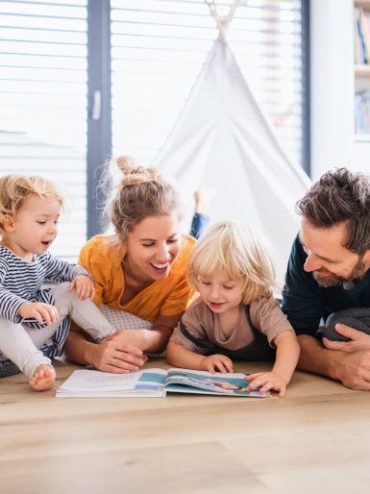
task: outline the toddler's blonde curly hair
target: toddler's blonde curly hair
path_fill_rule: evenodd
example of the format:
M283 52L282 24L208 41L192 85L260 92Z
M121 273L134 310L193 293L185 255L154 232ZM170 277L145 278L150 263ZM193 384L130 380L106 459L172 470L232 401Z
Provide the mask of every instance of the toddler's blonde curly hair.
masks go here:
M5 216L10 215L14 215L21 207L25 199L32 194L40 197L51 198L59 202L62 207L64 203L63 198L54 183L40 176L32 176L17 174L11 174L0 177L0 232L3 232L3 227Z

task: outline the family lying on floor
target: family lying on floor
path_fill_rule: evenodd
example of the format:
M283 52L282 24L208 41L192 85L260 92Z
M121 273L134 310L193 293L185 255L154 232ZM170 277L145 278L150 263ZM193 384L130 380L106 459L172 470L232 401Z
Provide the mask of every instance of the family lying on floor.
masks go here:
M233 360L274 361L271 371L249 374L247 389L275 390L283 397L297 365L299 369L327 376L350 388L370 390L370 178L343 168L325 173L296 205L297 212L301 217L300 231L294 242L288 265L281 306L272 294L276 286L272 261L257 231L250 225L237 221L216 222L199 240L180 233L182 207L176 190L156 169L139 166L131 158L121 157L111 165L119 168L123 176L106 204L115 233L92 237L81 250L78 265L70 264L53 256L48 249L56 238L58 218L63 207L63 199L54 184L43 178L34 176L8 175L0 178L0 377L23 372L34 390L47 390L54 386L56 375L51 360L64 352L69 360L107 372L125 373L139 370L151 354L165 351L168 362L174 366L216 372L233 372ZM120 310L150 322L141 329L122 328L119 332L98 308L102 303L106 310ZM205 219L198 213L193 226Z

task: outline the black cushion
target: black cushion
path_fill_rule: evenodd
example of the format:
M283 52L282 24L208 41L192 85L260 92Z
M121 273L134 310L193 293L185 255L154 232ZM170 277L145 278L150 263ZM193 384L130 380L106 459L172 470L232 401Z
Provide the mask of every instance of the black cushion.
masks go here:
M363 307L361 308L357 308L347 309L330 314L326 321L325 326L322 330L322 335L333 341L340 341L345 342L350 339L341 335L335 330L335 324L340 323L346 325L354 329L356 329L370 335L370 308Z

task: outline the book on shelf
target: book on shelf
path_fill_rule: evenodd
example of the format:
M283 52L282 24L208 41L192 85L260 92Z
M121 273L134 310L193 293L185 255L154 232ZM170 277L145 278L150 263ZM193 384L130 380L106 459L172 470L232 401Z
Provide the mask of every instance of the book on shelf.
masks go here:
M365 12L360 8L355 8L354 17L354 56L356 64L369 64L370 60L370 21L369 14Z
M362 91L355 94L355 132L358 134L370 134L370 91Z
M258 391L245 391L248 385L247 374L239 373L229 373L225 374L176 368L165 369L153 368L127 374L114 374L91 370L77 370L57 389L56 398L89 397L165 397L167 393L179 393L251 397L265 397L270 396L270 392L262 393Z

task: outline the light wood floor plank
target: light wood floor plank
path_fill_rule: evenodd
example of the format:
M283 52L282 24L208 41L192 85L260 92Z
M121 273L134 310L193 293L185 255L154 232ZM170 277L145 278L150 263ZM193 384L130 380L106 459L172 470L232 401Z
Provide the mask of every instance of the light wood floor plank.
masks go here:
M370 393L349 390L337 383L320 377L297 372L285 398L254 399L181 395L170 395L162 399L56 399L53 392L38 393L31 391L22 375L0 380L0 486L3 493L55 494L93 493L161 493L252 493L301 494L310 493L361 494L368 491L370 482ZM60 364L57 368L59 384L71 373L75 366ZM238 370L262 369L267 366L244 364ZM159 360L151 364L161 368L167 365Z

